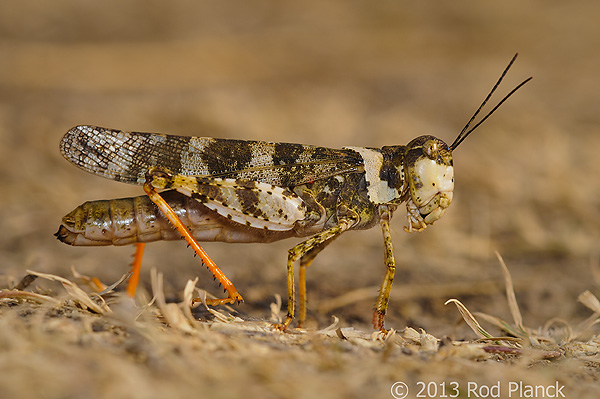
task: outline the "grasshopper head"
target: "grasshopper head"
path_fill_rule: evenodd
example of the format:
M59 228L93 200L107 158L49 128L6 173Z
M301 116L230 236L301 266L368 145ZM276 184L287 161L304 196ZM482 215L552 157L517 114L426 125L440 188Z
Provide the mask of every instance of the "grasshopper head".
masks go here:
M404 229L409 232L413 230L421 231L442 217L452 200L454 186L452 153L462 142L497 110L507 99L524 85L532 79L531 77L523 81L506 95L478 122L471 126L477 116L496 90L518 55L515 54L492 89L451 145L449 146L441 140L432 136L420 136L410 142L405 148L403 163L403 189L401 199L406 201L408 213L408 226Z
M420 231L441 218L453 199L454 178L451 148L444 141L432 136L420 136L411 141L406 147L404 161L404 176L408 184L406 198L408 225L405 230L410 231L415 230Z

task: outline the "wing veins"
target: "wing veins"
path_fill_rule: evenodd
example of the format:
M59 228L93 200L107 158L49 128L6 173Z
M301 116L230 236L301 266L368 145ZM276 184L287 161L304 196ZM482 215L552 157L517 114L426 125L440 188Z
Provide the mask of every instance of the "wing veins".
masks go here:
M238 178L259 181L288 187L344 173L357 173L363 169L362 160L349 151L309 145L182 136L137 132L129 132L93 126L77 126L67 132L61 141L61 151L67 160L86 171L108 179L134 184L143 184L147 170L151 167L158 166L169 168L173 173L191 176L204 176Z

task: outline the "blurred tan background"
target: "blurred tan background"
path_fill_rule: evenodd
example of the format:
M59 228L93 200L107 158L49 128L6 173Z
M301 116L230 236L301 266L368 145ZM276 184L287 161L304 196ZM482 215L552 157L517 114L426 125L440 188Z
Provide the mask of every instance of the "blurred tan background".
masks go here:
M92 124L126 130L231 138L297 142L331 147L405 144L420 134L433 134L451 143L517 50L521 54L499 91L501 95L529 76L535 77L455 152L455 201L442 220L421 234L403 232L405 210L399 209L394 220L394 244L399 267L390 305L388 327L420 326L437 335L471 336L453 308L442 306L446 299L457 296L471 308L508 318L501 275L493 250L501 252L512 272L526 324L536 326L555 316L577 321L590 314L575 299L585 288L599 294L600 181L600 24L600 3L595 1L563 2L556 1L450 2L431 3L400 1L292 2L260 1L231 3L211 1L107 1L99 2L27 0L0 4L0 263L4 285L20 278L27 268L70 277L70 266L111 283L126 271L134 248L71 248L53 238L62 216L84 201L140 195L141 189L83 173L61 158L57 145L63 133L76 124ZM308 274L309 318L325 326L333 313L345 324L368 329L376 290L383 276L381 231L349 232L319 256ZM293 240L268 245L205 244L206 248L247 300L238 308L243 314L267 318L274 294L286 295L285 260ZM150 267L166 273L168 295L176 301L187 279L200 276L200 286L218 294L211 277L180 241L148 245L141 283L148 288ZM343 307L333 307L331 300L344 293L367 287L371 293Z

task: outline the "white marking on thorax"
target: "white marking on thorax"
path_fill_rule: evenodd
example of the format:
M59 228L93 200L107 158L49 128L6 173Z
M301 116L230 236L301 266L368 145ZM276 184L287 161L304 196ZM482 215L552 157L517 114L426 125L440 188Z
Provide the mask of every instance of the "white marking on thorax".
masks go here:
M383 165L383 154L378 150L361 147L344 147L342 148L352 150L360 154L363 159L364 164L366 181L368 182L367 192L370 201L376 204L386 204L400 197L400 195L396 189L389 187L388 183L380 178L380 172Z

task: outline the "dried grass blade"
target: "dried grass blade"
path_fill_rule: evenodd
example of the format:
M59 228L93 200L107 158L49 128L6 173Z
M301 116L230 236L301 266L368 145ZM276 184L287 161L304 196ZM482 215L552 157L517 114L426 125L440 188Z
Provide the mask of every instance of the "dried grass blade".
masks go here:
M193 298L194 300L193 294L196 288L196 285L198 281L198 276L193 280L188 280L184 289L182 307L184 315L192 325L197 322L196 321L192 314L191 310L193 303Z
M164 294L163 285L163 277L162 273L158 273L154 267L151 271L151 281L152 289L156 299L156 304L167 323L171 326L184 332L191 333L193 329L188 320L176 304L167 304Z
M0 299L23 299L30 300L34 301L38 303L50 303L54 305L58 305L62 302L54 298L44 295L36 293L24 291L14 290L9 291L4 291L0 292Z
M450 299L445 302L445 306L450 303L454 303L457 307L462 317L472 330L476 333L478 337L483 338L492 338L493 336L484 329L470 312L459 300L455 299Z
M476 312L477 316L483 319L487 322L499 328L503 331L514 336L522 339L528 337L528 334L519 330L515 328L507 322L497 317L486 314L487 313Z
M105 304L101 306L94 302L85 291L82 290L78 285L71 281L59 276L31 271L27 269L27 273L35 275L39 277L47 279L47 280L60 282L71 298L83 307L100 314L110 313L111 311L109 307Z
M21 280L14 288L21 291L28 287L31 283L37 279L37 276L29 274L26 274Z
M600 323L600 302L597 297L592 294L591 292L587 290L578 296L578 301L593 311L595 312L586 319L577 325L573 330L573 339L580 337L584 333L588 330L595 325Z
M590 309L594 312L600 314L600 302L597 297L593 295L590 291L586 290L578 296L578 301Z
M502 268L505 280L506 292L509 308L515 324L521 331L521 334L526 334L526 331L523 325L523 321L522 317L516 298L513 284L511 276L509 271L503 259L497 250L495 253L499 261Z
M275 302L270 304L270 310L271 314L270 319L272 322L281 324L283 321L283 316L281 312L282 300L281 296L279 294L275 294Z

